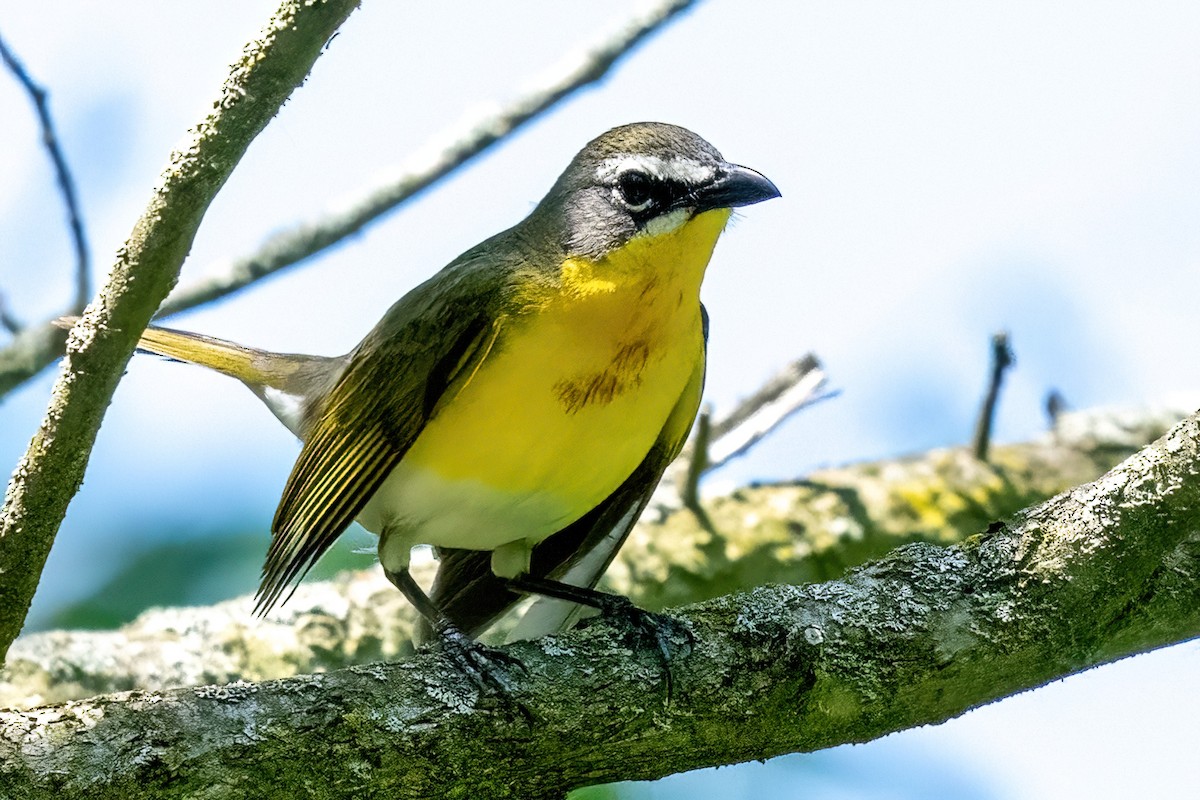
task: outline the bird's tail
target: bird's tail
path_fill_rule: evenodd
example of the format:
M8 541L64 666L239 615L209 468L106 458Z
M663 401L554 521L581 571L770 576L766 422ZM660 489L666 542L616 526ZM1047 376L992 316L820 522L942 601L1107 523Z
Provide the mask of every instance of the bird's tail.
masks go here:
M251 386L280 386L294 370L296 357L250 348L228 341L195 333L151 326L144 331L137 345L138 349L169 358L206 367L235 378Z
M142 334L137 345L137 349L172 359L205 367L240 380L257 391L268 387L290 393L305 394L341 363L344 359L278 353L246 347L229 341L196 333L154 326L149 326ZM60 327L71 328L79 317L63 317L55 321Z

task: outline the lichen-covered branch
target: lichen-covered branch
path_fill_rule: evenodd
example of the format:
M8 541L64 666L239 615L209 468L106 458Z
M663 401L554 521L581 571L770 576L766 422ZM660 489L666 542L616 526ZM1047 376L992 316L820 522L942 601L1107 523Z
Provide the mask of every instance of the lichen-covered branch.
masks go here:
M838 580L815 585L762 588L681 610L666 663L652 638L602 622L559 636L508 646L512 695L481 695L439 655L269 682L118 695L53 707L0 713L0 793L31 799L225 797L401 798L430 796L556 798L581 785L625 779L647 779L682 770L823 748L946 719L976 706L1112 659L1200 636L1200 422L1194 416L1095 482L1071 490L957 545L911 544Z
M708 528L689 513L674 513L657 525L636 527L605 576L603 588L633 596L639 604L654 610L694 602L767 582L800 584L838 578L849 568L881 556L901 544L914 542L953 543L1026 507L1095 478L1158 437L1198 406L1194 405L1137 409L1100 409L1062 414L1054 430L1029 442L992 446L987 463L976 460L968 446L940 449L913 456L816 471L796 481L744 487L705 502Z
M659 521L645 520L624 546L605 581L605 588L631 596L641 606L662 609L764 584L817 582L842 576L845 570L909 542L954 543L1025 507L1098 476L1162 434L1186 413L1165 408L1156 410L1075 412L1063 415L1056 432L1033 442L997 447L992 465L982 465L964 448L822 471L801 482L745 488L706 503L719 525L707 530L685 509ZM107 692L269 679L407 656L413 611L375 567L328 582L305 582L289 602L262 621L252 615L253 600L245 596L207 608L154 609L118 631L59 631L26 635L15 642L0 678L0 707L57 703ZM432 577L432 563L417 566L426 581Z
M148 206L116 258L106 284L69 339L67 354L46 416L9 482L0 523L0 661L20 630L56 532L70 501L79 487L99 424L139 335L173 285L207 207L249 145L306 76L325 43L358 3L353 0L285 1L257 40L249 44L229 75L211 113L194 128L186 144L174 153Z
M411 639L416 619L411 607L377 569L345 573L332 581L303 583L285 605L261 619L253 613L254 599L247 595L206 607L151 609L118 631L51 631L21 636L11 647L7 663L0 673L0 707L27 707L82 698L108 692L225 683L237 680L258 681L391 659L412 653ZM414 571L428 582L433 573L428 564Z

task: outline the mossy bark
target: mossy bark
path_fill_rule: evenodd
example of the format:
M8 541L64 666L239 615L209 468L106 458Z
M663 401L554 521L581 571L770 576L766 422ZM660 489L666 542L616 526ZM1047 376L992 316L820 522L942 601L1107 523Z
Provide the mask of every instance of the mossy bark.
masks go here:
M665 659L654 637L599 620L569 633L506 647L511 693L479 692L440 654L272 681L114 695L53 707L0 713L0 796L73 798L268 797L560 797L577 786L626 779L647 779L682 770L823 748L947 719L968 709L1092 666L1200 635L1200 420L1194 416L1098 480L1063 493L952 545L911 543L836 580L804 586L764 587L674 611L678 624L665 629L669 653Z

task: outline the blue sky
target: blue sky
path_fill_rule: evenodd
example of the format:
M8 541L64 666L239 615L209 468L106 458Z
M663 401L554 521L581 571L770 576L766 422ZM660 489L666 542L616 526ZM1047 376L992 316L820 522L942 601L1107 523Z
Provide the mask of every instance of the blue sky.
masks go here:
M1008 328L1018 359L999 406L998 435L1013 441L1042 431L1041 397L1055 387L1075 406L1156 403L1197 394L1200 321L1200 5L1192 3L745 3L711 0L635 52L604 84L573 99L452 179L318 261L172 323L267 348L329 354L348 350L393 300L470 245L527 214L581 144L612 125L647 118L683 124L711 140L728 158L767 173L785 196L744 211L720 242L703 294L712 318L708 398L720 409L748 392L785 361L811 349L821 356L841 397L806 412L749 456L713 478L710 488L801 475L816 466L899 454L966 441L984 382L989 335ZM184 270L184 281L253 248L271 233L337 204L436 137L506 100L627 13L627 3L366 4L334 41L312 76L253 147L210 211ZM48 88L87 218L98 277L141 210L169 152L216 94L227 65L273 7L269 2L25 4L0 0L0 32ZM297 447L248 392L220 377L138 357L113 402L86 478L48 566L34 616L87 591L147 536L196 535L257 519L264 531ZM1200 776L1186 745L1200 733L1194 677L1200 655L1195 643L1091 673L984 709L953 723L847 752L906 746L949 756L989 777L999 797L1171 795ZM70 251L58 199L23 96L5 79L0 92L0 285L17 314L35 320L59 311L70 293ZM48 372L0 405L0 453L13 465L41 416L52 377Z

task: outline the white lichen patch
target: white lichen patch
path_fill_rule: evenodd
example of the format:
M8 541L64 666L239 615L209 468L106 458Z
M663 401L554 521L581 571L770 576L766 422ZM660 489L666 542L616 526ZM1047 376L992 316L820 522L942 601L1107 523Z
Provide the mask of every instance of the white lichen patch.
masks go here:
M473 691L461 692L440 683L427 682L427 693L430 698L440 704L449 712L453 714L464 714L471 713L476 707L479 697L478 692Z
M574 655L574 650L561 642L557 636L547 636L537 640L543 652L548 656L555 657L563 656L568 657Z
M993 616L1002 623L1008 623L1012 622L1017 618L1016 607L1012 601L1003 601L997 604L993 612Z
M229 684L219 685L198 686L193 689L193 695L200 699L209 699L224 702L237 702L242 700L258 691L258 685L250 682L240 680Z
M940 662L948 662L975 646L979 640L972 630L972 615L969 608L964 605L959 605L940 616L937 624L931 632L935 641L935 653Z
M353 666L349 668L353 674L362 675L369 677L381 682L387 681L388 677L387 673L383 666L379 664L369 664L367 665Z

